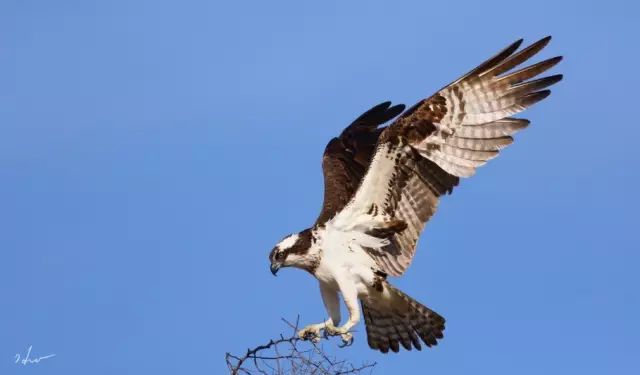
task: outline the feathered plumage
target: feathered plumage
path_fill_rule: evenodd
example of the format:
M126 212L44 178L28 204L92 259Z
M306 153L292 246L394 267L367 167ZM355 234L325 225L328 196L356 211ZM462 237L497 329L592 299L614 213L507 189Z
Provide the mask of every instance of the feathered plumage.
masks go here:
M428 347L436 344L444 329L444 319L386 282L386 275L399 276L408 268L414 256L418 239L426 223L435 212L441 196L452 192L460 179L472 176L478 168L497 156L501 150L512 143L514 134L528 126L529 121L511 117L547 97L551 93L547 88L561 80L561 75L537 77L561 61L561 57L555 57L515 70L544 48L552 38L547 37L519 51L522 40L518 40L468 73L402 113L404 106L386 102L373 107L359 117L327 145L323 158L325 189L323 207L315 225L307 231L306 243L299 242L301 237L284 239L272 252L271 264L297 266L308 270L319 280L324 301L331 318L323 325L329 329L340 320L337 292L341 292L350 313L350 320L336 332L343 335L360 319L356 300L361 299L370 347L385 352L398 351L400 344L407 349L421 348L419 337ZM315 325L307 327L306 333L319 329ZM382 125L395 118L389 127Z

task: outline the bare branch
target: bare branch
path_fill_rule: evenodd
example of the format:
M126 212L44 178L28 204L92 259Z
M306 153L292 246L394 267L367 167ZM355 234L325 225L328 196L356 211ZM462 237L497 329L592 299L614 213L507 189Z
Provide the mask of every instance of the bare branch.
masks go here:
M232 375L244 374L249 375L260 374L291 375L295 374L304 375L335 375L362 374L366 371L371 372L376 363L367 363L357 366L345 360L340 360L327 354L319 343L300 339L297 334L299 327L299 316L294 323L282 318L282 320L293 332L288 336L281 334L278 339L271 339L265 344L250 348L242 356L226 353L225 357L227 366ZM326 336L320 339L328 339Z

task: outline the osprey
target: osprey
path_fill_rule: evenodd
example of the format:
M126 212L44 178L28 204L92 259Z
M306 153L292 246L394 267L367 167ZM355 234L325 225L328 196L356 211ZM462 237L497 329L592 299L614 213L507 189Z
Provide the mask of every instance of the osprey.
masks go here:
M546 88L563 79L560 74L533 79L561 61L561 55L512 71L545 47L552 37L547 37L519 51L522 40L517 41L449 85L405 111L403 105L380 104L365 112L328 143L323 156L324 200L320 215L312 227L283 238L270 253L271 272L275 275L281 267L296 267L307 271L319 281L321 295L328 314L326 321L308 326L298 332L300 338L318 341L321 329L328 335L340 335L345 345L352 344L353 337L350 331L362 318L357 301L361 303L369 346L384 353L389 351L398 352L401 344L406 350L421 349L421 342L430 347L443 337L444 318L391 285L386 276L401 276L412 261L420 233L435 211L440 197L451 193L461 177L469 177L513 141L512 135L528 126L529 121L511 117L547 97L551 93ZM339 293L343 297L349 316L345 324L340 326ZM382 125L395 118L389 126Z

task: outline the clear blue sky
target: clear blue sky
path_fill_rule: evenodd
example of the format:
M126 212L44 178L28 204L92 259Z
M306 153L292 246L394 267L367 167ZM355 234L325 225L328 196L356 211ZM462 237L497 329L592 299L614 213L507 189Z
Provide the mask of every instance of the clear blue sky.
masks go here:
M447 318L446 339L434 350L383 356L368 349L362 324L353 347L337 352L350 359L379 361L378 373L490 374L638 374L640 370L638 203L640 126L638 122L638 7L627 2L400 1L316 2L122 1L3 1L0 6L0 372L6 374L223 374L225 351L240 352L283 331L280 316L316 323L325 316L315 280L303 272L286 269L275 279L268 270L267 253L282 236L312 224L321 205L322 179L319 160L326 142L366 108L386 100L412 105L519 37L531 42L550 33L555 37L542 56L565 55L565 61L553 71L566 74L549 99L526 113L533 126L518 135L515 144L447 198L422 237L415 262L397 285ZM35 355L58 355L26 368L13 363L14 355L32 345Z

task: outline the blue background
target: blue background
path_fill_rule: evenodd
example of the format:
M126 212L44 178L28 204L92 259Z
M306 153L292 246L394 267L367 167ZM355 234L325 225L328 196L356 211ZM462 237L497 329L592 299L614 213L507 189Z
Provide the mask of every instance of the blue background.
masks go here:
M287 269L274 279L268 269L267 253L281 237L313 223L322 201L321 154L327 141L360 113L383 100L412 104L454 79L520 36L530 43L550 33L555 37L541 57L566 56L556 71L566 74L550 98L526 113L533 126L517 135L516 143L441 202L441 208L424 233L412 268L394 283L447 318L446 337L435 350L384 355L368 350L363 325L359 325L355 346L336 353L355 361L378 361L377 373L498 374L637 374L640 370L638 203L639 163L637 6L627 2L375 1L344 2L86 1L2 1L0 8L0 374L224 374L224 352L238 353L286 330L279 318L300 315L305 325L325 317L316 281L303 272ZM56 353L56 357L28 367L14 364L14 356L33 344L33 355Z

